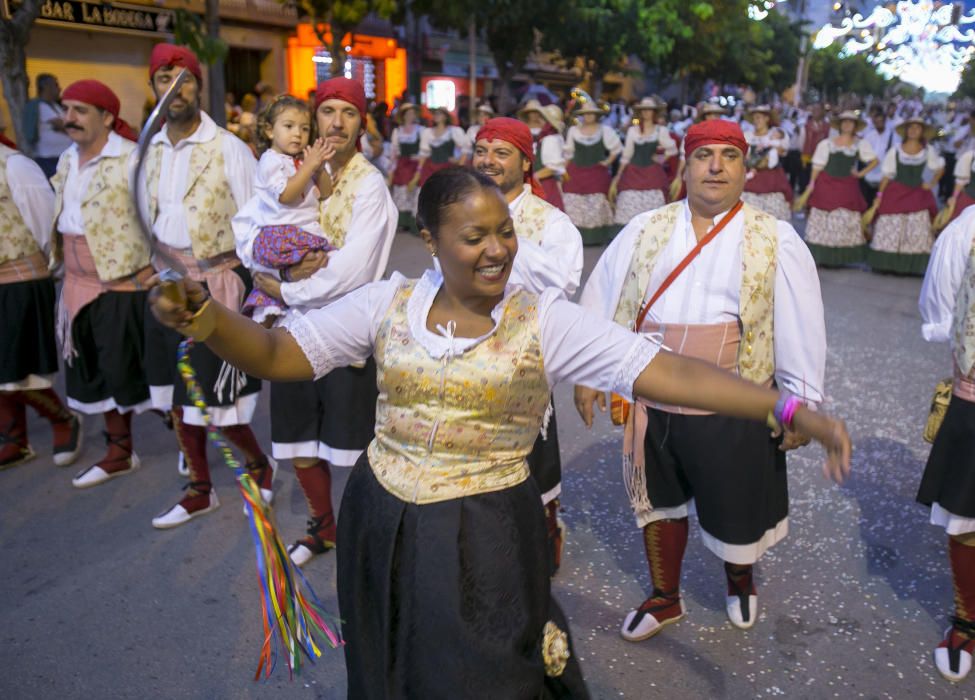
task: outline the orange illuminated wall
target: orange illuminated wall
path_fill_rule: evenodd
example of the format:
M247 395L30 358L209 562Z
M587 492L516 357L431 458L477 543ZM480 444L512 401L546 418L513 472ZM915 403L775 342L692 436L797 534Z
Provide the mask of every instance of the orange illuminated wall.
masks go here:
M377 84L377 100L384 100L390 105L407 87L407 63L406 50L399 47L397 41L391 38L355 34L351 52L351 56L371 58L376 63L382 63L382 70L377 70L377 74L383 74L382 84ZM296 26L296 34L287 40L287 67L288 89L291 94L303 97L316 88L316 71L313 59L317 50L322 44L311 25L306 23ZM351 36L347 35L344 41L349 42ZM326 39L331 37L326 30Z

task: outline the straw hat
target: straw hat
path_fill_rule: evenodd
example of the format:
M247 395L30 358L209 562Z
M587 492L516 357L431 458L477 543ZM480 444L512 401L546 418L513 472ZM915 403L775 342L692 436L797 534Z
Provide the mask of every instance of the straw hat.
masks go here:
M636 113L639 111L646 110L659 111L665 109L667 105L653 96L648 96L643 98L632 106L632 112Z
M495 115L495 112L490 104L486 102L477 106L476 111L493 116Z
M775 121L775 115L770 105L766 104L762 104L760 105L756 105L749 108L744 118L747 121L752 122L753 115L758 114L764 114L768 116L770 125Z
M855 121L857 125L855 131L858 132L862 130L866 127L866 123L860 115L859 111L851 110L845 110L831 117L830 122L831 126L839 131L841 121Z
M574 113L575 116L581 116L587 114L595 114L599 116L604 116L607 112L594 102L587 102L577 109Z
M541 114L550 125L557 131L561 133L564 129L564 119L562 110L557 104L551 104L541 107Z
M405 115L407 112L412 111L419 117L419 111L417 105L409 102L402 102L398 108L396 118L397 123L403 124Z
M524 119L525 115L531 112L536 112L542 114L542 106L538 99L529 99L517 112L518 119Z
M453 118L451 112L447 108L442 106L438 106L430 109L431 116L438 112L442 112L447 118L447 124L453 124Z
M711 114L727 115L727 109L717 104L712 103L708 103L698 111L701 118Z
M906 139L906 135L907 129L910 124L920 124L923 128L922 138L926 141L930 141L938 135L938 128L928 123L923 119L919 117L910 117L901 122L894 130L902 140Z

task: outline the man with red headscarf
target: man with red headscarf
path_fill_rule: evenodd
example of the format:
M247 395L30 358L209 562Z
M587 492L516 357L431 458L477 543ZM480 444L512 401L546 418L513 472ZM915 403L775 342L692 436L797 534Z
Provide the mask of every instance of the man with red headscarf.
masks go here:
M151 407L143 362L146 282L151 275L148 244L142 235L130 194L129 173L135 146L131 130L119 116L120 101L112 90L97 80L81 80L70 85L61 93L65 112L64 127L73 144L62 153L52 183L57 197L51 261L64 263L65 276L59 301L57 327L65 362L68 406L84 415L104 415L107 452L100 460L79 472L72 482L75 487L87 488L134 471L140 463L132 448L131 417Z
M748 146L737 123L716 119L692 125L685 137L687 198L636 216L601 256L583 292L581 304L624 325L634 325L644 332L662 334L664 344L676 352L707 361L759 384L774 384L811 405L823 401L826 346L824 316L817 273L811 254L792 226L742 202ZM626 616L620 634L629 641L644 640L685 615L679 589L680 571L688 536L688 514L696 511L705 546L724 561L727 581L726 613L732 625L746 630L756 622L758 611L752 566L764 552L788 533L788 502L785 451L809 442L803 436L746 420L727 418L669 405L634 406L627 416L623 450L626 486L644 541L653 587L647 600ZM586 424L591 426L594 400L605 410L605 397L587 388L576 387L576 405Z
M358 149L366 124L366 97L361 83L340 76L321 83L315 93L315 114L319 135L335 146L334 156L325 164L333 185L331 194L320 202L321 223L332 252L311 252L279 278L263 271L254 277L260 290L283 301L298 314L330 304L365 284L379 280L385 271L398 221L398 213L382 175ZM336 526L331 500L331 465L352 467L373 437L377 393L374 361L370 359L364 366L337 369L316 382L271 383L271 427L273 456L292 460L311 513L306 535L288 548L292 559L298 566L334 547ZM253 244L259 230L256 226L241 226L243 216L235 222L238 253L247 266L253 266Z
M550 286L560 289L568 296L574 294L579 285L583 264L582 238L580 232L565 213L545 200L543 191L534 176L535 152L531 129L518 119L500 117L488 120L477 133L472 162L473 167L494 180L499 186L508 203L519 246L513 265L509 282L539 294ZM561 467L554 405L550 405L546 422L528 459L529 466L542 494L552 551L551 569L554 574L560 565L564 532L557 516L561 491Z
M58 364L54 317L55 287L48 263L54 207L54 194L40 165L4 143L0 150L0 247L0 339L0 471L33 459L35 453L28 440L26 407L30 406L51 423L53 430L53 460L58 465L69 465L80 451L81 435L79 419L68 411L52 387Z
M146 209L145 215L161 247L184 264L190 277L204 283L218 301L238 311L252 286L250 274L237 258L231 219L252 196L257 164L247 144L216 124L200 107L202 72L196 56L185 47L159 43L151 52L149 82L158 101L183 68L194 77L185 82L166 113L165 126L150 142L143 171ZM151 314L146 320L146 363L153 408L172 412L174 426L191 482L185 496L179 502L152 520L154 528L173 528L220 506L212 486L206 452L206 432L199 409L192 405L176 367L176 352L182 336L159 323ZM267 502L272 498L273 465L261 449L249 425L257 405L260 381L227 365L204 346L196 346L189 356L200 381L213 423L238 450Z

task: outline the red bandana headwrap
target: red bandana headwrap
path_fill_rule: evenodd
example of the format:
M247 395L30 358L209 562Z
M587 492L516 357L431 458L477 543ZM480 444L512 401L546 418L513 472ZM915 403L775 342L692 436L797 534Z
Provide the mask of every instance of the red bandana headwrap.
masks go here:
M366 112L367 104L363 86L357 81L343 77L335 77L321 83L317 86L315 94L315 111L323 102L333 99L338 99L353 105L359 113L361 122L360 129L360 135L357 135L356 142L357 150L361 150L361 141L359 137L367 126L367 116Z
M543 190L534 176L534 155L532 134L527 125L519 120L507 117L497 117L489 120L478 130L475 141L485 140L489 141L500 140L511 144L521 152L531 165L528 171L524 173L524 182L530 184L533 194L543 197Z
M119 117L120 105L119 98L109 87L97 80L88 79L75 82L63 90L60 98L64 101L76 101L91 105L108 112L114 117L113 130L121 136L135 142L137 136L131 127Z
M150 80L159 69L168 66L176 66L187 69L196 77L198 82L202 82L202 70L197 56L188 48L171 44L162 43L154 46L150 58L149 72Z
M0 143L10 148L17 150L17 144L2 134L0 134Z
M708 145L721 144L731 145L739 149L743 155L747 155L748 146L741 129L737 123L722 119L715 119L696 123L687 130L684 143L684 154L689 158L697 148Z

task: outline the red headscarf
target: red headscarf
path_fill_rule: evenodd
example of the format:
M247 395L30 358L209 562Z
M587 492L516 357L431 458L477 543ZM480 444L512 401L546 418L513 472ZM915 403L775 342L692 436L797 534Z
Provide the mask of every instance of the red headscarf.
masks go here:
M530 184L533 194L540 197L544 195L542 188L534 176L534 155L532 134L528 126L519 120L507 117L497 117L489 120L481 127L476 136L476 141L487 140L487 141L500 140L509 143L519 150L532 166L524 174L524 182Z
M698 147L718 144L734 146L740 150L743 155L747 155L748 145L741 129L737 123L719 118L696 123L687 130L684 142L684 154L688 159Z
M321 83L317 86L315 94L315 111L323 102L333 99L342 100L354 106L360 114L360 133L356 137L356 148L361 151L361 133L367 128L366 99L363 86L357 81L343 77L335 77Z
M169 66L176 66L187 69L196 77L198 82L202 82L202 71L198 58L192 51L185 47L165 43L161 43L154 46L151 52L149 70L150 80L159 69Z
M97 80L88 79L75 82L65 88L61 95L63 101L76 101L85 103L109 112L114 118L113 130L121 136L132 141L136 140L137 136L131 127L119 117L120 105L119 98L109 87Z

